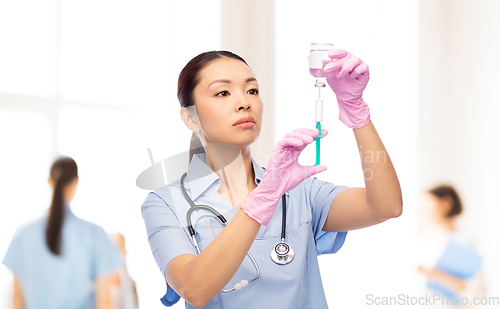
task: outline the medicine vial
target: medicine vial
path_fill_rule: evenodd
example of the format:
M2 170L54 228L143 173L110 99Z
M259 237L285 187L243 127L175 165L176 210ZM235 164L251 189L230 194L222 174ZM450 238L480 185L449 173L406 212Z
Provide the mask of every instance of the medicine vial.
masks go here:
M309 64L310 72L316 79L315 87L325 87L326 77L323 73L324 64L330 62L330 58L328 57L328 53L334 46L330 43L311 43L310 47Z

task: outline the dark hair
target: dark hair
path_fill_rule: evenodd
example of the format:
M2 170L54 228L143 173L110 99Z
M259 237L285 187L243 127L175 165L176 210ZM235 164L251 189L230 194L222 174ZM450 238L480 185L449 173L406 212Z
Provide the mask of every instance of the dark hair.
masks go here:
M214 60L224 57L236 59L243 62L248 66L247 62L241 57L229 51L222 50L218 51L211 51L202 53L190 60L182 70L180 74L179 73L177 96L181 107L187 107L195 105L194 98L194 90L200 80L200 71ZM201 142L197 135L193 131L190 144L189 161L190 163L194 154L199 153L204 153L205 151Z
M457 216L462 213L463 209L460 197L456 191L452 186L448 185L441 185L429 190L428 192L442 199L442 198L447 197L451 198L452 202L452 206L450 210L446 215L446 217L451 218Z
M55 255L60 255L61 253L62 233L61 233L64 222L65 212L63 193L65 187L78 176L78 170L76 162L71 157L60 157L52 163L50 170L50 177L54 183L54 189L45 231L46 241L49 250Z

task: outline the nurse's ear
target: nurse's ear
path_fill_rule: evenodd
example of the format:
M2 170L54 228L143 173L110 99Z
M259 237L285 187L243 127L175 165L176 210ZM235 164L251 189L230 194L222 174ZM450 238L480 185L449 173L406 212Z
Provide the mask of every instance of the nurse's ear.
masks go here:
M195 106L190 106L188 107L182 107L180 111L180 114L181 118L187 127L194 132L201 132L201 127L199 123L199 118L196 111Z
M49 177L47 181L51 188L54 189L54 184L51 178Z

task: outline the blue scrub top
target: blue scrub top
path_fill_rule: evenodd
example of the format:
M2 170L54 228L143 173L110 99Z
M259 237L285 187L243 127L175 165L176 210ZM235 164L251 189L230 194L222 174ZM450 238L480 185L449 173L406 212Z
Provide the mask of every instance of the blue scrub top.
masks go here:
M286 241L295 252L295 257L289 264L279 265L273 262L270 256L271 251L277 243L281 241L282 205L281 200L268 226L261 226L250 250L260 269L260 277L240 290L227 293L220 292L203 308L328 308L321 280L317 256L337 252L343 245L347 232L324 232L322 229L328 215L331 204L336 195L346 187L319 180L315 177L310 177L293 189L286 193ZM172 259L181 254L198 254L192 243L187 226L186 212L190 207L181 190L179 180L149 194L141 208L152 252L163 277L167 265ZM205 204L213 207L230 221L239 210L218 193L221 182L220 177L205 164L206 154L195 154L189 166L184 184L187 192L195 204ZM198 210L192 213L192 221L195 226L197 240L201 250L207 247L224 227L210 211ZM229 289L243 279L250 280L256 276L256 269L247 255L238 270L224 289ZM180 298L167 283L167 293L161 300L164 305L172 307ZM255 176L255 183L259 184L265 170L252 159L252 164ZM186 308L194 308L190 303L186 302Z
M45 242L45 226L47 215L27 223L18 228L3 260L3 264L12 270L15 276L19 278L26 306L31 309L64 308L95 308L94 285L96 277L106 274L123 267L124 263L119 251L110 240L102 227L76 217L71 211L70 206L65 204L65 218L62 231L61 256L52 255Z

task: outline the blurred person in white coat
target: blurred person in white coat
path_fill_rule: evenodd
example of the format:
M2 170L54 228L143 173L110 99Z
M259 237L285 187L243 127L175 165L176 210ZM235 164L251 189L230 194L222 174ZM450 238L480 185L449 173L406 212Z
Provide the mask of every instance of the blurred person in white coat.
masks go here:
M133 281L128 272L125 264L127 254L125 242L125 238L122 234L118 233L114 233L110 235L110 238L119 250L122 256L124 263L124 265L115 276L113 280L112 295L115 301L114 302L116 305L115 309L135 309L139 308L137 291L135 282Z
M469 251L479 255L473 236L465 232L463 228L459 228L458 220L463 211L463 206L458 193L451 185L439 185L427 191L424 195L424 230L420 237L418 246L420 257L419 273L424 276L427 284L425 294L438 294L442 291L446 291L433 304L430 308L477 308L481 306L474 306L473 302L474 298L486 297L486 287L484 273L481 267L471 278L462 278L436 267L450 242L458 244ZM456 257L458 261L461 257Z

